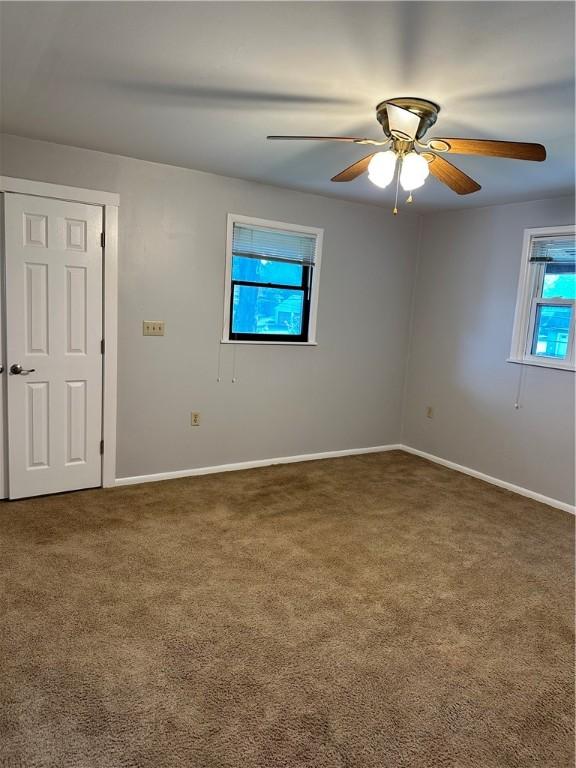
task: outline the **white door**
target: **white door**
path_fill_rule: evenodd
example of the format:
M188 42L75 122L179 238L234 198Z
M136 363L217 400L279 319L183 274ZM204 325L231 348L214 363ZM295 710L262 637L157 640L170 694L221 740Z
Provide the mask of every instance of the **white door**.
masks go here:
M101 482L102 384L102 207L38 197L5 193L5 224L6 362L8 425L8 470L9 498L17 498L98 486Z

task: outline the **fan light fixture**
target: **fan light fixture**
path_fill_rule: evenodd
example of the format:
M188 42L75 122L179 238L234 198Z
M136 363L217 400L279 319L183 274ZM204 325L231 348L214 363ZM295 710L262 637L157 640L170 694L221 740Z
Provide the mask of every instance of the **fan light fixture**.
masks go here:
M415 152L410 152L400 157L401 164L399 181L404 191L411 191L422 186L429 173L428 163L425 158ZM368 177L372 183L381 188L387 187L394 179L398 158L397 152L391 150L375 153L368 164Z
M400 184L405 191L411 191L422 186L429 174L428 162L420 155L415 152L410 152L403 157L400 175Z
M383 152L378 152L374 154L368 166L368 176L370 181L377 186L381 188L387 187L393 180L395 172L397 157L394 151L390 150Z

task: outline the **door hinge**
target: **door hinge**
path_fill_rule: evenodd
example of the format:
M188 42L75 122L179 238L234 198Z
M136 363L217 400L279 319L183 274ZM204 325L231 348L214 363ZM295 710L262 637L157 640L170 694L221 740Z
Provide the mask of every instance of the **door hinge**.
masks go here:
M104 451L104 440L101 440L100 443L100 455L103 455Z
M101 247L104 248L105 246L105 232L101 232L101 239L100 237L101 243Z
M101 354L104 354L105 350L105 340L103 339L101 339L101 343L100 346L101 350Z

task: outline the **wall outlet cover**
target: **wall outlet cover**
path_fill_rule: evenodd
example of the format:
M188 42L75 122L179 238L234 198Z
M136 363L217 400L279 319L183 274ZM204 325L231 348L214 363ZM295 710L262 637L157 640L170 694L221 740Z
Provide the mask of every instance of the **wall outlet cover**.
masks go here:
M143 323L143 336L164 336L165 326L164 321L148 321L144 320Z

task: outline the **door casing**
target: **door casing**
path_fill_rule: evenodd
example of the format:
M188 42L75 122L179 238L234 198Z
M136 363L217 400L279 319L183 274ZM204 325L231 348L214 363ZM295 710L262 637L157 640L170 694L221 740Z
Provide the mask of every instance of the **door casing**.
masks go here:
M104 340L102 433L104 444L102 466L102 487L110 487L115 484L116 474L117 373L117 309L118 287L118 217L120 201L119 195L114 193L64 186L36 181L0 176L1 217L0 236L0 363L6 369L0 376L0 499L8 497L7 478L7 437L6 370L8 362L5 358L6 343L5 332L5 294L4 275L5 253L4 226L4 193L9 192L101 206L103 211L103 229L105 237L103 252L103 336Z

